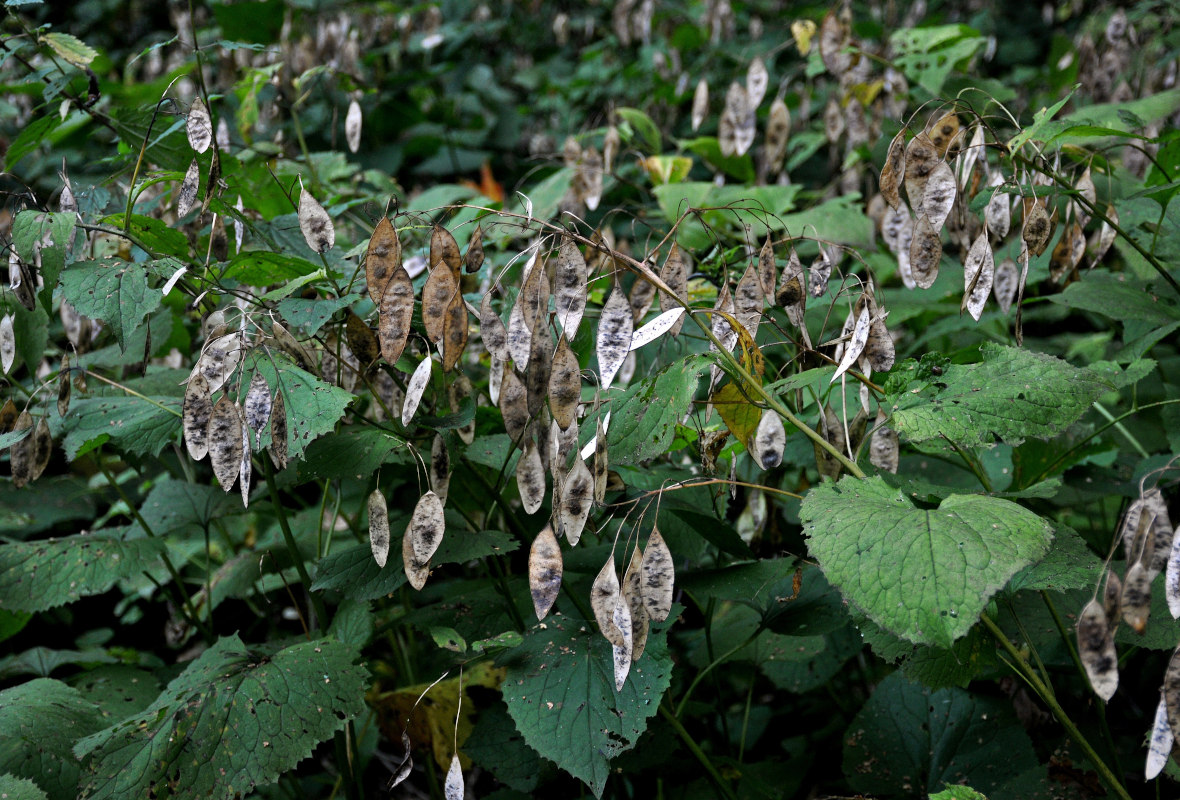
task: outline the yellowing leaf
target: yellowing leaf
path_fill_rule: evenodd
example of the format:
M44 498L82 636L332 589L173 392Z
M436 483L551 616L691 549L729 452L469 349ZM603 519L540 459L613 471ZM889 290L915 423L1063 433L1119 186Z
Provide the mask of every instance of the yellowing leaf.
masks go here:
M810 53L812 41L817 29L815 22L811 20L802 19L794 21L791 25L791 32L794 39L800 55L805 57Z
M52 32L42 35L42 41L47 45L59 56L71 64L78 67L86 67L98 56L98 52L74 36L66 33Z
M712 395L710 401L717 410L728 429L739 442L747 442L756 430L761 419L762 409L750 402L742 393L736 383L728 383Z

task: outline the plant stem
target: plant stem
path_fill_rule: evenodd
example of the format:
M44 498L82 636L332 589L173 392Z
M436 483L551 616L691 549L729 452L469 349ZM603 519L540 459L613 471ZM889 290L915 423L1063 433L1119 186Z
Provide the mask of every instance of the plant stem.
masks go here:
M287 548L308 597L316 613L317 618L315 627L325 631L329 620L322 598L311 590L312 583L286 517L285 511L279 499L277 486L274 478L273 467L268 459L263 458L264 473L272 504Z
M1107 764L1099 756L1092 746L1073 722L1054 696L1028 664L1025 658L988 614L983 613L981 619L998 643L1013 660L1013 664L1041 699L1094 766L1103 782L1122 800L1131 800L1131 796Z
M1095 402L1093 407L1104 417L1123 435L1142 458L1148 458L1149 454L1142 445L1126 428L1121 421L1115 419L1115 417L1099 403Z
M715 668L723 663L730 657L756 640L763 628L759 627L744 641L715 659L696 675L678 704L675 712L677 717L681 716L693 692L702 679Z
M737 800L733 792L707 756L675 716L667 710L662 703L659 708L660 715L665 719L679 737L686 748L698 761L706 771L718 790L728 800Z

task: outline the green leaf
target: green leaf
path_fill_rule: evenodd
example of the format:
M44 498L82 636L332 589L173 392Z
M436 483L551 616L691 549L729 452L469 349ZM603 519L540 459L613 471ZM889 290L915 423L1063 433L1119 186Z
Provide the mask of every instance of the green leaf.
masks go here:
M255 287L262 287L278 283L283 283L315 273L322 268L304 259L286 254L261 251L247 251L237 254L227 267L223 276Z
M317 299L287 298L278 302L277 309L284 319L292 325L302 328L308 335L314 336L320 329L337 311L350 306L362 297L356 292L337 298Z
M1131 280L1124 275L1119 276L1122 280L1096 273L1087 276L1086 280L1071 283L1063 292L1049 296L1050 302L1099 314L1118 321L1137 320L1157 325L1165 325L1180 320L1180 308L1173 295L1153 293L1145 283Z
M85 698L99 706L107 725L137 713L148 707L157 697L161 688L159 681L148 671L123 664L109 664L91 669L69 679L70 684L79 690Z
M43 475L39 480L18 490L10 481L0 483L0 533L6 536L23 539L53 527L59 523L92 519L95 514L95 496L88 491L85 481L72 477Z
M317 439L307 447L304 457L298 468L300 479L326 478L331 479L348 478L365 479L376 473L382 464L403 460L409 453L406 443L403 439L382 429L374 428L365 428L357 430L345 430L334 436Z
M40 541L0 544L0 606L12 610L36 612L72 602L82 597L104 592L117 581L140 571L160 557L164 550L163 542L152 539L122 541L111 535L94 533Z
M711 361L709 356L697 354L669 365L655 375L633 384L622 395L608 396L608 401L579 424L580 430L592 436L596 427L598 415L610 410L611 415L607 433L609 462L613 464L634 465L666 453L674 437L676 424L684 417L696 392L699 377Z
M73 744L80 738L100 729L103 724L99 708L84 699L77 690L56 680L44 678L30 681L0 692L0 772L38 781L38 785L53 800L76 800L80 767L72 751Z
M154 256L170 255L183 260L189 256L190 248L189 243L183 232L170 227L160 219L132 214L128 231L153 252L150 254ZM109 215L102 220L103 224L120 230L124 229L125 213Z
M10 774L2 774L0 778L0 798L7 800L48 800L48 796L31 780L14 776Z
M502 783L520 792L531 793L537 786L542 768L542 761L535 751L526 744L524 738L517 730L503 703L498 702L487 710L481 708L472 734L463 746L463 752L477 764L488 770Z
M180 480L163 479L155 483L140 505L139 514L155 536L170 534L203 534L213 520L232 513L239 505L220 489L207 483L191 483ZM138 521L131 527L139 529Z
M701 137L678 142L680 148L691 151L702 158L711 165L739 181L747 184L755 179L755 173L752 156L748 153L740 156L726 156L721 153L719 140L715 137ZM745 188L755 188L750 185Z
M965 25L944 25L940 26L901 28L892 34L890 42L895 53L893 62L904 71L906 75L934 96L938 96L948 76L959 63L966 61L986 45L986 39L980 36L979 32Z
M1059 433L1085 413L1096 398L1113 388L1111 383L1090 370L1076 368L1055 357L986 342L981 348L984 360L978 364L948 366L942 374L910 386L909 390L887 397L892 410L891 426L916 442L944 436L963 447L991 442L992 433L1008 444L1018 444L1027 436L1047 438Z
M615 692L611 645L598 633L588 631L583 623L557 613L527 633L523 644L510 653L502 692L516 726L529 746L570 774L586 783L596 796L601 796L610 768L610 760L633 747L647 727L648 718L655 714L671 679L671 658L667 651L663 628L652 628L643 657L633 664L621 691Z
M20 632L32 618L32 613L15 612L0 608L0 642L4 641L11 638Z
M644 112L634 108L626 107L620 107L615 110L617 115L630 126L640 139L639 144L650 154L660 153L662 149L660 132L653 120Z
M142 322L145 317L159 307L162 297L160 291L149 288L147 281L147 271L143 265L135 264L91 261L76 264L61 274L63 295L79 313L100 320L113 331L120 346L126 351L127 338Z
M62 58L77 67L86 67L98 56L98 52L71 34L56 32L50 32L41 36L42 40Z
M84 651L72 650L56 650L39 646L0 660L0 677L7 678L14 676L33 675L40 677L49 677L58 667L85 664L112 664L117 660L104 650L95 648Z
M26 125L23 129L12 141L5 154L6 169L12 171L23 157L35 151L48 135L61 125L63 121L55 111Z
M179 797L248 795L255 787L270 784L310 754L315 746L365 710L364 694L369 682L366 669L353 665L357 651L332 639L298 643L277 652L250 652L235 635L221 639L197 658L145 711L79 741L74 750L87 766L80 797L96 799L147 796L153 789L167 786L170 794Z
M43 307L37 305L32 312L19 305L9 308L13 316L13 329L16 342L18 355L30 372L34 371L41 362L48 342L48 318Z
M1045 130L1053 118L1071 99L1077 87L1075 86L1066 96L1050 107L1041 109L1034 114L1034 120L1032 124L1026 127L1009 140L1007 146L1009 150L1016 151L1029 141L1043 139Z
M857 792L876 795L912 795L941 790L948 784L965 782L989 792L1024 770L1039 764L1030 739L1016 719L1009 702L970 694L960 689L929 690L895 672L880 683L852 722L845 737L844 774Z
M294 459L302 458L306 448L313 440L332 431L355 396L341 388L325 382L281 358L276 358L256 351L245 360L250 362L249 367L261 373L273 392L280 391L284 398L287 416L289 458ZM242 389L243 396L248 387L243 382Z
M804 499L800 512L809 540L809 548L831 583L874 621L893 634L916 643L930 643L947 647L974 626L988 599L1018 571L1043 556L1053 538L1050 525L1036 515L1007 500L971 495L955 495L943 500L937 509L918 508L901 492L877 477L862 479L846 477L837 483L813 488Z
M36 248L40 253L40 272L44 285L39 295L43 307L48 315L52 313L52 294L66 263L68 242L77 220L76 213L44 213L32 210L19 212L13 222L12 234L13 242L22 258L29 262L34 261Z
M167 397L143 398L133 396L88 398L72 401L69 415L63 421L62 431L66 434L61 444L69 461L109 441L125 453L158 455L165 445L175 440L181 430L180 399Z
M967 786L953 785L944 790L937 793L929 795L930 800L989 800L986 796Z

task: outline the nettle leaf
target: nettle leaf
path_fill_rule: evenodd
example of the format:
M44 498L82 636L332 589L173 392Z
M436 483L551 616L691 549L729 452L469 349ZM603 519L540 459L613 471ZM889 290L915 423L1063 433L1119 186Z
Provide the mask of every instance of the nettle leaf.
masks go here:
M254 369L263 375L271 389L283 395L287 421L289 458L300 459L309 443L320 436L332 432L354 396L350 392L326 382L284 360L256 354L246 369Z
M962 446L990 443L993 434L1008 444L1019 444L1028 436L1047 438L1058 434L1082 415L1100 395L1115 388L1106 378L1087 368L1075 368L1059 358L986 342L981 348L983 362L966 365L949 364L944 374L888 398L892 408L891 426L915 442L944 436Z
M352 478L361 479L376 473L383 463L408 461L412 459L405 440L382 429L364 428L357 430L345 430L334 436L317 439L307 447L303 461L298 465L301 480Z
M361 293L352 293L336 298L312 299L296 298L289 298L279 301L276 307L284 319L292 325L302 328L309 336L314 336L331 317L340 309L352 306L361 298Z
M2 774L0 778L0 798L6 798L6 800L48 800L48 796L33 781L8 774Z
M18 213L13 222L12 229L13 244L24 259L29 262L34 261L34 248L40 248L40 274L45 286L40 292L40 298L47 313L52 313L51 304L53 290L66 263L68 243L78 217L73 213L43 213L31 210L27 210Z
M0 772L37 781L39 787L53 800L72 800L76 797L80 766L72 751L73 744L80 738L101 729L103 720L100 708L85 699L78 690L56 680L44 678L32 680L0 692Z
M312 752L312 748L365 710L364 694L368 684L368 671L352 663L358 655L354 649L331 639L299 643L273 653L250 652L236 635L221 639L194 661L145 711L77 742L75 752L86 764L80 798L147 796L166 787L173 796L203 796L229 798L245 795L257 786L270 784Z
M160 306L162 294L148 287L147 272L142 265L119 262L90 262L77 263L61 274L63 295L80 314L103 321L113 332L121 348L125 351L128 337L136 330L147 316Z
M82 597L104 592L120 579L136 574L155 562L165 550L162 541L153 539L120 540L113 535L97 533L38 541L0 544L0 607L10 610L37 612L72 602Z
M622 394L613 397L579 423L585 441L594 434L598 415L609 411L611 415L607 436L609 462L618 465L634 465L666 453L673 439L676 425L681 421L696 393L699 377L711 362L709 356L697 354L668 366L655 375L634 384Z
M68 460L73 460L80 455L108 442L128 453L158 455L165 445L174 441L181 430L181 399L166 397L143 398L132 396L117 397L98 397L72 401L70 415L63 420L64 438L61 443Z
M666 633L662 626L651 631L643 657L634 663L620 691L615 690L611 644L581 622L558 613L549 616L543 624L535 626L525 637L524 643L512 651L502 691L510 713L527 744L576 778L585 782L596 796L601 796L613 757L634 747L670 684L672 662L666 646Z
M1044 556L1052 538L1051 526L1035 514L1005 499L972 495L955 495L943 500L937 509L918 508L899 490L891 487L878 477L859 479L846 477L836 484L816 487L807 494L799 512L809 538L809 551L815 556L829 581L875 622L897 636L916 643L930 643L946 647L967 633L977 620L989 598L1018 571Z
M290 255L263 251L247 251L236 255L226 269L223 278L233 279L254 287L264 287L272 284L283 283L317 272L321 267L305 259Z
M845 734L844 772L855 791L877 795L925 795L949 784L967 783L987 794L1022 772L1039 764L1030 739L1006 701L971 694L956 688L932 691L896 672L880 683Z

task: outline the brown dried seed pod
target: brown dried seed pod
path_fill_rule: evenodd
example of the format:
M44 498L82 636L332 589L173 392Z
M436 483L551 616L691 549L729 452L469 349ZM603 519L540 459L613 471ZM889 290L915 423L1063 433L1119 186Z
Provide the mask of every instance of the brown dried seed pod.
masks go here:
M188 214L195 204L198 194L200 175L200 170L198 161L195 157L191 163L182 182L177 195L177 215L182 218Z
M189 455L195 462L205 458L209 451L208 428L213 408L208 381L199 373L188 381L182 408L182 418L184 438Z
M578 176L575 184L582 200L588 209L592 211L598 207L603 190L603 159L595 147L589 147L584 151L582 160L578 168Z
M905 130L903 127L892 139L887 152L887 156L879 177L879 185L881 194L889 206L896 210L900 209L901 202L899 190L899 184L905 173L905 157L906 153Z
M379 567L383 568L387 562L390 543L390 526L386 499L379 489L375 489L370 495L368 499L369 533L371 551L375 561Z
M424 586L428 578L430 570L428 561L419 561L415 555L411 538L408 534L403 536L402 545L403 566L409 583L414 589L420 591Z
M208 382L210 394L221 389L237 367L241 359L242 349L238 333L232 332L215 337L207 342L190 378L201 373Z
M659 273L661 279L674 293L674 297L660 290L659 297L660 306L662 311L668 311L682 306L676 302L676 298L687 305L688 297L687 290L688 268L678 244L673 243L666 260ZM683 322L683 318L671 328L671 333L674 337L680 332Z
M270 418L271 428L271 439L269 450L271 459L276 469L281 470L286 468L288 463L288 432L284 397L280 391L275 391Z
M899 441L897 432L884 424L886 419L884 412L879 409L876 421L876 427L872 435L870 445L870 463L882 470L896 474L899 464Z
M961 130L961 122L955 113L951 112L938 119L930 128L928 134L932 143L938 152L939 157L944 159L948 156L948 152L954 143Z
M242 456L242 442L241 433L242 419L236 406L224 393L214 406L208 422L208 450L213 471L224 492L228 493L232 488L239 474Z
M629 302L616 280L610 296L604 305L600 316L596 344L596 351L599 367L600 387L604 390L609 387L628 354L634 326Z
M443 227L436 225L432 230L430 245L429 264L433 270L440 262L446 263L457 286L460 278L461 262L461 254L457 243L453 235Z
M464 268L467 273L477 273L483 264L485 259L485 255L482 240L482 225L477 225L469 240L467 250L464 256Z
M509 322L506 331L506 348L511 359L516 366L522 369L526 366L531 350L531 343L533 332L526 319L526 312L522 290L512 308L510 312Z
M789 111L782 98L776 97L770 106L764 138L764 157L767 170L770 175L775 175L781 172L782 165L785 155L790 134L791 124ZM768 296L773 292L767 291Z
M734 294L734 300L737 320L749 333L752 338L756 336L758 325L760 320L765 297L762 286L761 276L757 263L751 262L747 267L737 285Z
M1118 672L1117 655L1112 637L1102 605L1097 600L1091 600L1083 609L1079 615L1077 626L1079 655L1095 693L1105 701L1109 701L1117 689L1118 683Z
M942 253L941 235L926 216L921 216L915 227L909 254L910 269L916 286L923 289L931 288L937 277Z
M511 439L518 443L522 442L529 423L528 400L527 389L510 364L504 363L499 395L499 406L506 431Z
M927 133L921 132L907 144L904 163L905 167L904 182L910 206L916 213L919 209L924 195L927 178L940 161L936 148Z
M1011 258L1005 258L996 268L993 280L993 294L1003 314L1007 314L1016 296L1019 274L1016 263Z
M597 421L593 466L594 489L593 493L594 501L600 504L604 503L607 486L609 466L608 445L606 437L606 429L603 419L603 415L599 415Z
M1112 627L1117 628L1117 622L1121 617L1121 605L1122 583L1114 569L1107 568L1106 577L1103 590L1103 608L1108 621L1114 620Z
M443 372L449 372L454 369L465 349L468 341L469 330L467 305L460 293L456 292L448 308L444 319L442 345L443 355Z
M443 340L447 310L458 293L458 283L454 275L444 262L435 262L422 290L422 321L428 340L432 343L437 343Z
M186 123L186 129L187 137L191 147L198 153L203 153L208 150L213 140L213 129L210 114L202 98L197 97L191 105Z
M53 442L51 433L46 418L43 416L39 418L33 434L24 441L32 440L33 450L30 477L30 481L36 481L43 473L51 459Z
M414 304L414 297L412 283L405 269L399 266L394 268L387 282L379 304L378 339L382 357L391 365L396 363L403 353L411 329Z
M640 276L636 276L630 291L629 302L632 314L633 325L638 324L643 320L655 299L656 286Z
M778 278L776 260L769 232L763 246L760 251L757 264L759 284L764 298L773 305Z
M962 305L977 322L980 318L987 299L991 293L995 271L994 256L985 230L978 235L964 262L965 293Z
M210 239L210 254L212 259L218 262L222 262L228 259L229 252L228 247L228 238L223 215L215 214L211 228Z
M480 333L484 346L491 355L503 361L509 360L511 356L507 345L508 335L503 322L491 306L491 291L489 290L484 296L481 302L480 313Z
M417 410L426 389L430 382L432 370L432 360L428 354L416 368L407 385L405 398L402 409L401 420L403 426L408 426Z
M1096 187L1091 176L1091 171L1088 166L1076 183L1074 188L1082 199L1089 202L1085 203L1078 200L1073 200L1074 219L1081 228L1088 224L1091 217L1089 209L1095 205L1097 197L1096 192Z
M1049 266L1050 278L1053 283L1060 283L1068 275L1073 265L1073 256L1072 251L1073 239L1066 230L1052 251Z
M834 260L830 253L821 245L819 254L810 266L808 274L808 283L811 296L817 298L821 297L826 293L832 270L834 266Z
M613 646L624 646L624 635L616 626L614 620L614 610L621 598L620 586L616 571L613 551L591 586L591 607L602 634Z
M642 589L643 578L641 569L642 553L636 544L625 574L621 582L622 599L627 603L631 624L631 662L639 660L643 654L650 629L650 623L645 606Z
M699 80L694 92L694 96L691 113L691 127L694 132L698 130L701 125L708 114L708 85L706 80L702 78Z
M575 336L586 306L588 288L587 284L588 268L584 257L572 239L564 238L560 246L555 274L556 294L556 317L566 338L571 341Z
M1098 231L1091 238L1089 247L1092 251L1090 266L1095 266L1101 262L1113 244L1116 237L1115 228L1109 223L1113 222L1116 226L1119 222L1119 217L1113 205L1108 205L1105 211L1105 216L1110 222L1103 220Z
M60 417L65 417L68 413L71 396L70 365L70 361L69 354L63 354L59 374L59 380L57 402L57 409Z
M396 229L387 216L382 218L375 228L371 236L365 257L365 264L368 294L375 304L380 305L388 284L396 271L402 268L402 249Z
M957 195L957 184L953 173L946 161L939 161L934 166L927 178L918 215L926 214L935 228L941 230L950 213Z
M406 534L411 540L415 560L420 563L427 563L441 542L445 531L445 518L442 501L434 491L428 491L420 499L414 509Z
M818 43L819 51L824 64L828 71L837 77L843 76L852 66L851 55L843 50L848 43L848 32L834 10L829 10L824 17L820 25Z
M361 366L367 366L376 361L380 354L380 350L377 339L367 324L349 308L346 312L346 323L345 328L346 340L349 347Z
M1124 577L1120 602L1122 617L1136 633L1141 635L1145 632L1150 612L1151 590L1151 576L1147 567L1142 562L1136 561L1128 570Z
M657 622L665 621L670 613L673 596L675 570L671 552L658 530L653 529L640 563L642 597L644 606L651 620Z
M567 429L574 421L581 394L581 380L580 367L576 355L569 346L566 337L562 334L553 358L548 387L549 408L552 416L562 430Z
M1180 648L1176 649L1165 672L1163 684L1163 695L1166 706L1168 720L1174 737L1180 734Z
M769 76L765 65L761 58L755 57L748 66L746 80L746 89L750 104L753 108L757 108L765 97L768 86Z
M996 188L991 197L985 210L985 220L987 229L998 239L1005 237L1009 233L1011 218L1011 208L1008 195L997 188L1004 184L1004 176L997 171L992 177L989 185Z
M550 525L546 525L535 539L530 549L529 564L529 583L535 611L538 620L542 620L550 611L560 590L563 572L563 564L560 546Z
M577 544L586 524L592 504L594 481L589 469L580 457L575 457L573 465L563 483L560 500L559 521L562 533L573 546Z
M867 343L864 350L864 354L873 372L885 372L890 370L894 364L896 355L895 345L883 319L877 318L871 324Z
M518 460L515 473L519 492L525 512L530 515L534 514L542 505L546 489L545 471L538 447L533 437L529 436L525 441L522 454Z
M315 363L312 356L280 322L276 321L272 323L272 336L280 349L287 354L303 369L313 372Z
M18 489L22 488L32 480L32 476L35 453L34 437L31 433L23 439L9 447L10 467L14 484ZM33 417L26 411L21 411L17 417L13 426L13 432L25 430L31 430L34 426Z
M1166 568L1173 548L1173 528L1166 503L1160 490L1158 486L1145 492L1143 496L1145 513L1151 515L1152 519L1150 535L1154 541L1153 556L1146 562L1153 576Z
M17 421L19 417L19 412L12 399L8 398L0 408L0 434L8 433L14 430Z
M0 366L5 374L9 373L15 360L16 352L16 342L14 328L13 315L7 314L0 318Z
M301 182L301 189L298 207L298 219L301 231L309 248L316 253L325 253L335 245L335 230L331 219L321 204L303 187Z
M1149 781L1154 779L1163 771L1171 757L1174 741L1174 735L1168 717L1167 702L1162 692L1155 714L1149 744L1149 751L1145 766L1145 779Z
M239 464L239 487L241 494L244 508L248 508L252 474L252 454L249 429L246 424L241 406L235 404L241 422L240 426L242 454Z
M431 488L438 497L441 503L445 505L448 495L450 476L450 457L445 440L441 434L436 434L432 442L430 469L430 482Z
M781 464L785 447L786 435L783 423L776 412L768 410L763 413L750 443L750 450L751 454L762 469L771 469Z
M1027 199L1024 202L1024 223L1021 235L1032 256L1039 256L1047 246L1052 234L1052 222L1045 208L1043 200L1031 201Z

